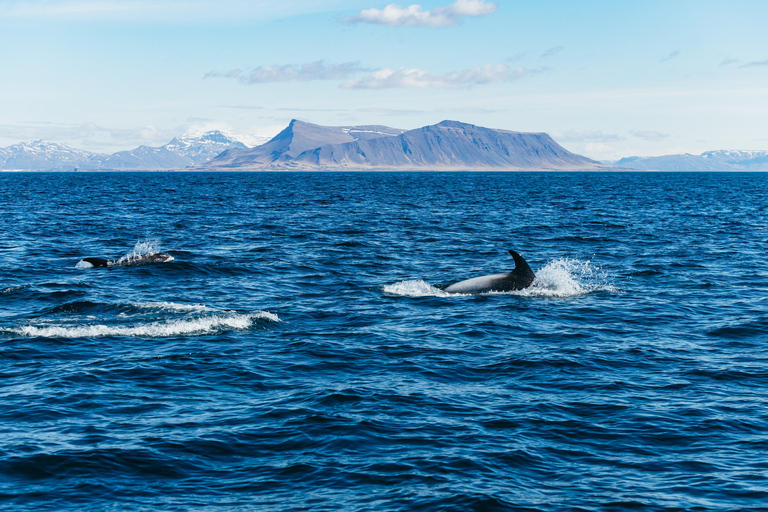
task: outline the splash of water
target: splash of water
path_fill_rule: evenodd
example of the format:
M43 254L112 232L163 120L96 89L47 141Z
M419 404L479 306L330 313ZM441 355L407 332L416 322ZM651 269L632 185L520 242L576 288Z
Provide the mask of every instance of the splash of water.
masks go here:
M160 244L158 240L150 239L138 240L132 250L117 260L115 264L119 265L129 263L143 256L160 252L159 248Z
M451 295L442 290L433 286L422 280L410 280L406 281L401 281L390 285L386 285L382 288L385 293L398 296L421 297L429 296L444 297Z
M599 291L604 291L616 293L620 290L608 283L608 279L600 268L587 261L565 258L551 261L536 272L536 278L530 287L523 290L507 292L488 292L484 295L517 295L529 297L545 297L568 298L577 297ZM430 296L439 297L464 296L472 294L454 294L448 293L422 280L409 280L387 285L382 288L385 293L392 295L412 297L421 297Z
M607 277L599 266L593 265L591 261L585 261L566 258L562 258L550 262L536 272L536 278L530 287L515 293L526 296L541 297L556 297L561 298L576 297L599 291L618 292L617 288L608 283Z

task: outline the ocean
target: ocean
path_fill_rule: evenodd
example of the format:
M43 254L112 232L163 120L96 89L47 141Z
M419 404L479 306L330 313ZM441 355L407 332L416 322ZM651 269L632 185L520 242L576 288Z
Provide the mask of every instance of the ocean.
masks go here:
M137 173L0 173L0 507L8 510L509 511L703 511L768 510L768 173ZM531 287L517 292L462 295L445 294L444 287L461 279L513 270L508 248L520 252L538 276ZM174 262L87 269L83 257L117 258L156 251L172 254Z

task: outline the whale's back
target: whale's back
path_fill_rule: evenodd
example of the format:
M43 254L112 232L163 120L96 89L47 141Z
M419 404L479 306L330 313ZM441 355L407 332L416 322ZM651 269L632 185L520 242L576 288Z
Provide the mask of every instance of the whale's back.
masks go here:
M500 288L511 273L500 273L502 274L487 275L461 281L453 284L444 290L449 293L481 293L493 291L508 291Z

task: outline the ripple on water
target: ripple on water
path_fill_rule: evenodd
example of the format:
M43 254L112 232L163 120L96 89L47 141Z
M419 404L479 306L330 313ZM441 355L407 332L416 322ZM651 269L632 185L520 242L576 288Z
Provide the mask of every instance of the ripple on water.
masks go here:
M760 510L767 502L768 359L765 355L766 225L768 174L641 173L120 173L0 174L0 227L7 250L0 250L0 424L0 496L12 510L158 510L561 510ZM455 295L443 291L451 280L502 272L509 266L508 248L522 250L538 277L530 288L505 294ZM118 257L160 250L174 254L173 264L105 269L74 268L84 256Z

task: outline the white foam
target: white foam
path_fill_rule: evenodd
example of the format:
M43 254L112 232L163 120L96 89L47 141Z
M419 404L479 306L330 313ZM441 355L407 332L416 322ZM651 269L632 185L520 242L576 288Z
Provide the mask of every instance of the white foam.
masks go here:
M619 292L617 288L607 283L607 279L601 269L590 262L565 258L552 261L537 271L535 280L529 288L514 293L525 296L540 297L550 297L565 298L582 296L597 291Z
M202 312L217 311L216 309L200 304L183 304L171 302L141 302L137 303L131 303L131 306L142 309L146 309L166 311Z
M619 292L617 288L607 283L607 279L600 268L587 261L576 260L565 258L552 261L537 271L535 279L531 286L523 290L506 292L487 292L482 295L517 295L529 297L543 297L568 298L581 296L598 291ZM423 297L427 296L442 297L467 296L473 294L448 293L422 280L409 280L383 286L383 292L393 295L412 297Z
M388 294L400 296L417 297L433 296L438 297L445 297L450 295L442 290L433 286L422 280L409 280L407 281L402 281L389 285L383 286L383 291Z
M133 249L128 253L117 260L114 264L119 265L128 263L145 255L152 254L160 252L158 248L159 246L159 241L147 239L147 240L141 240L137 241Z
M166 337L184 335L204 335L223 330L245 330L252 326L255 321L261 319L276 322L280 322L279 316L266 311L259 311L255 313L214 315L192 319L172 320L161 322L153 322L136 325L108 325L102 324L80 325L50 325L38 326L30 325L12 329L16 334L32 337L68 338L116 336L137 337Z

